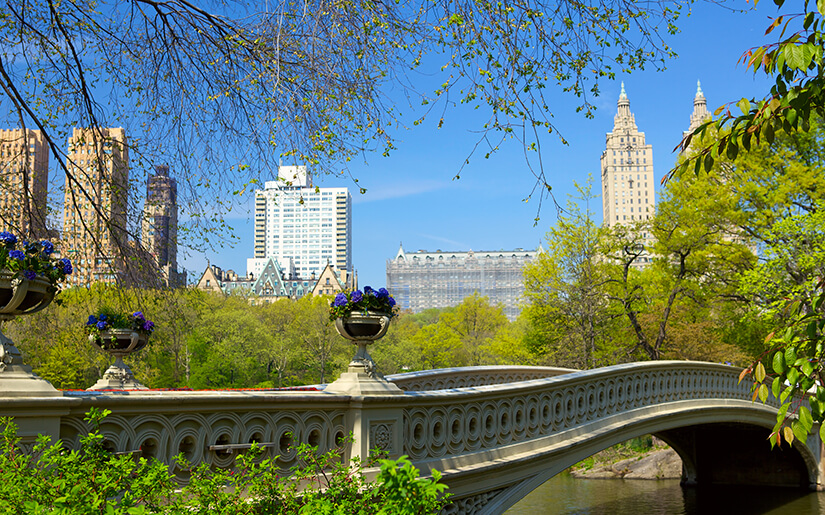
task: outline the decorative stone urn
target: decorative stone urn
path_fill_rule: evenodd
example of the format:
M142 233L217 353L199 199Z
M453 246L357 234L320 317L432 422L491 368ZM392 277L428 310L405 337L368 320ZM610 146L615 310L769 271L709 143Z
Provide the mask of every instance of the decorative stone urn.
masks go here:
M130 368L123 361L123 357L142 349L148 344L149 334L136 332L131 329L112 329L101 331L100 336L93 334L89 336L90 342L99 349L115 357L115 362L103 375L103 377L87 390L106 390L110 389L125 390L142 390L147 388L136 380Z
M46 308L52 301L57 290L47 279L40 277L29 279L18 277L7 271L0 271L0 325L18 316L31 314ZM62 395L51 384L33 373L31 367L23 363L22 355L11 340L0 331L0 397L43 396L58 396Z
M342 374L340 378L326 387L325 391L333 393L364 394L391 394L404 393L396 385L387 381L382 375L377 372L376 366L366 347L385 335L389 327L391 319L389 314L378 312L364 311L352 313L346 317L335 319L335 327L339 334L357 346L356 354L350 363L347 372Z

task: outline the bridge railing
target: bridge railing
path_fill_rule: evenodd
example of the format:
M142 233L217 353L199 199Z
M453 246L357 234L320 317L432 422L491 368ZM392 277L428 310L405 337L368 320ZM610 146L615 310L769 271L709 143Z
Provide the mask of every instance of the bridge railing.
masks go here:
M377 448L393 457L405 454L424 467L449 457L460 457L539 439L576 428L580 424L638 408L682 400L708 399L751 399L749 384L738 384L738 370L722 365L686 362L646 362L582 371L536 367L484 367L420 372L389 377L406 392L394 395L356 396L314 391L170 391L82 393L45 398L27 397L0 398L0 414L14 417L28 443L39 433L60 437L71 446L78 446L78 436L90 429L82 417L92 406L111 410L101 429L112 452L138 454L163 460L185 483L186 471L175 468L174 457L181 452L194 467L203 462L215 467L231 467L237 454L257 442L285 471L297 463L294 443L308 443L324 451L338 446L352 432L356 443L347 449L345 457L366 456Z
M726 399L751 400L749 383L738 381L738 370L724 365L686 362L644 362L603 368L514 383L441 391L417 392L405 395L403 411L403 452L416 461L427 461L451 455L460 455L539 438L575 428L585 423L635 409L683 400L712 399Z
M523 366L478 366L476 367L461 367L411 372L387 376L386 378L397 385L404 391L427 391L452 389L511 383L558 376L578 371L574 369L547 367Z

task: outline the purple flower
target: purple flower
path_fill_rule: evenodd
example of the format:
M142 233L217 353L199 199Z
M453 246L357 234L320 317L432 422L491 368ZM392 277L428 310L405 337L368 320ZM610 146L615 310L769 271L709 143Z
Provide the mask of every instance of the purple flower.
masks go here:
M385 299L389 298L389 293L387 289L385 288L380 288L377 293L376 296L380 299Z
M132 316L137 320L141 322L145 322L145 318L142 312L140 311L133 313L133 315Z
M107 325L105 321L103 319L104 316L101 316L101 320L96 324L98 329L102 329L101 330L105 329Z
M29 270L25 270L23 273L24 277L27 279L31 280L35 278L36 277L36 273L33 271Z
M394 298L390 296L388 299L388 302L391 307L394 307L396 304L396 302Z
M335 298L333 304L334 307L341 307L347 305L348 301L346 294L342 293L338 293Z
M0 241L3 245L8 246L14 245L18 241L15 235L7 231L2 231L4 232L0 232Z
M358 290L354 290L350 296L351 301L356 304L362 301L363 297L362 291Z
M375 291L372 287L368 286L367 285L364 289L364 295L375 295Z
M152 332L154 328L154 323L151 321L145 321L142 326L143 330L150 332Z
M23 251L17 250L13 250L9 252L9 258L13 259L20 260L22 261L25 257L25 255Z
M99 319L102 321L106 321L108 318L108 316L104 314L103 314L99 316Z
M63 258L59 260L58 265L62 266L62 270L64 274L69 275L73 272L73 268L71 262L69 258Z
M86 324L88 326L96 325L97 323L97 319L94 315L90 315Z
M40 242L40 243L42 247L42 252L44 255L48 255L52 253L54 250L54 246L51 242L47 240L44 240Z

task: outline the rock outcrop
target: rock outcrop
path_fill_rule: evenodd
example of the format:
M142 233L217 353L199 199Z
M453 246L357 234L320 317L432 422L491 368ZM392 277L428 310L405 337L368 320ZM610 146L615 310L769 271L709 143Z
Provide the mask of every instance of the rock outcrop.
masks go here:
M608 465L594 467L588 470L582 468L574 469L570 472L575 478L593 479L681 479L682 463L678 455L673 449L668 448L659 451L655 451L644 456L624 459Z

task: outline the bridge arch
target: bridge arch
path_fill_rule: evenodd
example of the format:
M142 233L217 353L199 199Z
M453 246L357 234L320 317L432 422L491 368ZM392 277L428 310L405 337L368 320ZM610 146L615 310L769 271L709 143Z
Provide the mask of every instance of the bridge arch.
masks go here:
M575 449L537 454L530 466L539 472L504 489L478 513L502 513L552 477L584 459L602 450L636 437L652 434L664 440L678 453L683 463L683 485L714 484L743 484L816 488L819 475L818 457L811 446L795 442L792 449L771 449L766 437L775 420L775 414L752 411L746 408L735 409L716 407L655 414L650 417L576 441ZM727 444L733 447L723 453L717 452ZM713 444L710 449L702 449L709 443ZM812 440L819 440L812 435Z
M446 513L498 514L503 512L545 481L574 464L603 449L638 436L654 433L670 444L683 459L685 484L772 484L820 489L821 485L819 434L810 435L807 446L796 441L792 449L771 450L767 437L776 420L776 405L751 401L749 385L738 383L739 369L711 363L681 362L634 363L581 372L548 371L548 377L510 383L475 386L465 376L461 382L467 386L438 391L415 392L405 399L404 453L413 456L415 464L422 470L437 469L455 497ZM468 424L445 424L459 415L481 421L484 437L470 443L474 432L460 430ZM435 445L444 439L445 426L457 428L449 433L450 445ZM533 410L537 411L539 421L531 427ZM439 384L435 377L429 377L429 384Z

